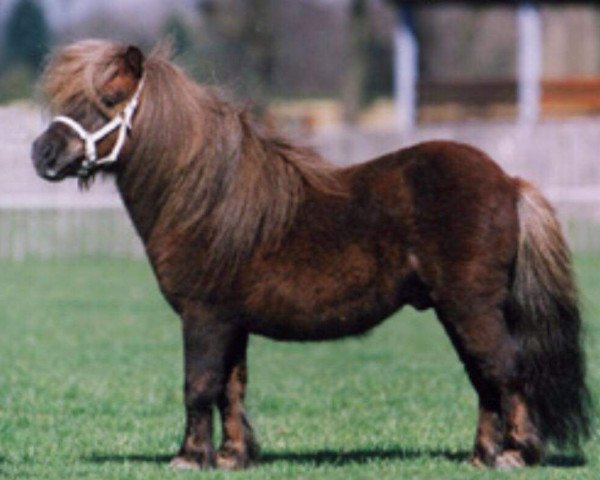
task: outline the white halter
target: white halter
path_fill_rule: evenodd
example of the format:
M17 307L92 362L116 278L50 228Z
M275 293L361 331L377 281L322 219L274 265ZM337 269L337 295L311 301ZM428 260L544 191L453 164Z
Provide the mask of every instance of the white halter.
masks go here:
M109 164L116 162L125 142L127 131L131 129L131 124L132 118L138 105L143 85L143 79L142 77L133 96L122 111L118 114L108 123L95 132L90 133L77 121L67 116L60 115L53 118L51 123L57 122L62 123L68 126L83 140L85 147L85 158L79 170L78 174L82 176L87 176L96 165ZM106 156L99 159L97 157L96 143L118 128L119 129L117 139L111 152Z

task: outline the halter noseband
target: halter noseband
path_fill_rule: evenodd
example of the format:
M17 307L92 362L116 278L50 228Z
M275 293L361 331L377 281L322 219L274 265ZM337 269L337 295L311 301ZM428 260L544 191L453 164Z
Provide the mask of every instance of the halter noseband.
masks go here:
M58 122L66 125L72 129L81 139L84 143L85 147L85 158L78 172L79 176L84 177L88 176L93 169L98 165L109 164L116 162L125 142L127 133L131 128L132 119L138 105L144 81L142 77L133 96L127 104L124 109L105 125L96 131L90 133L77 121L67 116L60 115L53 118L51 123ZM96 143L111 133L117 128L119 129L117 139L110 153L106 156L98 159Z

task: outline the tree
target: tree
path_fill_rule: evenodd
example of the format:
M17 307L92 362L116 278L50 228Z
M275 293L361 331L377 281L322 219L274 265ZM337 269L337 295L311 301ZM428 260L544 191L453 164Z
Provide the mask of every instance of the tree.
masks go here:
M24 65L34 70L39 69L49 48L50 34L44 12L36 0L19 0L15 5L7 21L6 27L5 48L3 57L5 66L9 66L17 64Z
M163 27L163 32L172 40L175 54L180 55L186 53L192 49L192 39L189 31L186 25L182 19L178 14L170 16Z
M197 5L200 12L207 21L207 33L209 37L203 46L205 52L203 56L213 64L216 75L224 83L236 84L240 94L245 97L249 96L259 105L265 103L271 92L275 45L272 21L273 0L253 0L222 2L215 0L199 0Z

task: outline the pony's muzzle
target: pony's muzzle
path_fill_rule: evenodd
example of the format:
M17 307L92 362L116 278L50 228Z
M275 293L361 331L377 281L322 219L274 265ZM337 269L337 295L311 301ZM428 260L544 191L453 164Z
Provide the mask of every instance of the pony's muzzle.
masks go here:
M35 168L38 173L54 166L56 162L56 158L58 149L58 145L56 140L47 140L41 137L35 140L32 146L31 155Z
M65 141L61 138L46 132L39 137L33 142L31 152L31 157L36 171L38 175L47 180L59 180L65 177L73 160L64 157Z

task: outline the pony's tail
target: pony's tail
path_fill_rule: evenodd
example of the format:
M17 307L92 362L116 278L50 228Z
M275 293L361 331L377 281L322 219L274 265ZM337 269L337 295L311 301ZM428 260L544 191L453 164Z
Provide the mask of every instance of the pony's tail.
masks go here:
M519 346L518 375L533 421L544 439L559 446L580 448L581 441L591 436L591 399L585 383L585 359L581 343L581 323L577 292L571 266L570 252L553 209L548 202L534 186L520 179L516 179L519 191L518 214L520 231L518 249L509 309L509 315Z

